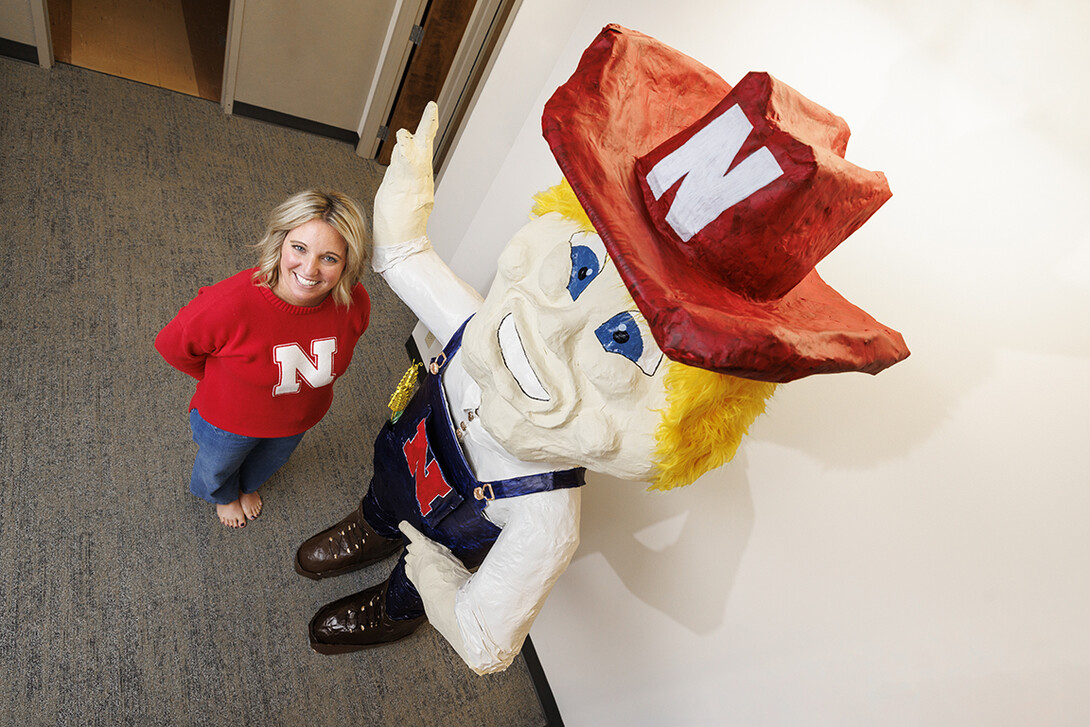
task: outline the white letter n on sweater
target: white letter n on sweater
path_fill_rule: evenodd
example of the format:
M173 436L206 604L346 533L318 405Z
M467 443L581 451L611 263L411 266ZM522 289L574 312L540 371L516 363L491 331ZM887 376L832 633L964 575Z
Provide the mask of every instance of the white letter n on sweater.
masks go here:
M307 355L297 343L285 344L274 346L274 358L280 369L279 382L273 391L273 396L300 392L301 384L298 378L302 377L312 389L332 384L334 377L333 368L334 354L337 349L337 338L327 338L311 341L311 356Z

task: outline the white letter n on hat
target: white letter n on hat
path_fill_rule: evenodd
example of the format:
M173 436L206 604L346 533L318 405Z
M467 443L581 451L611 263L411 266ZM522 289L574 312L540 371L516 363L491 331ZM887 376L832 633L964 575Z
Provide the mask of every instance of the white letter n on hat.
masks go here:
M280 369L279 382L273 391L273 396L297 393L301 389L300 376L314 389L331 384L334 378L333 368L334 354L337 349L337 338L328 338L311 341L311 356L307 355L297 343L277 345L273 347L274 358Z
M681 183L665 220L685 243L728 209L781 176L783 171L769 149L763 146L730 170L730 165L753 128L739 105L735 104L696 133L677 149L660 160L646 176L646 183L657 200L680 179Z

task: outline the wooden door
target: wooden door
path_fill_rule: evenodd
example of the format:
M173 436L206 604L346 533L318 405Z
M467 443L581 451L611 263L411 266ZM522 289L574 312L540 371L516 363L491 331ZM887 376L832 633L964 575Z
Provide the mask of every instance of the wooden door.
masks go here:
M395 141L396 130L403 128L414 130L427 101L437 100L466 31L478 0L430 0L426 7L414 47L410 54L408 63L386 124L386 138L380 142L375 158L382 164L388 164Z

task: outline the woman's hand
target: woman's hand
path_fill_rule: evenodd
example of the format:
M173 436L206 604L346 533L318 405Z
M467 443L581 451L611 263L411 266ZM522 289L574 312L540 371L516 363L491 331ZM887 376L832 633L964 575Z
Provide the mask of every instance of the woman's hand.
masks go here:
M414 135L402 128L396 134L397 143L391 154L391 161L375 198L374 213L374 243L376 247L391 246L424 236L434 200L434 183L432 166L433 144L438 124L438 112L436 102L428 102Z

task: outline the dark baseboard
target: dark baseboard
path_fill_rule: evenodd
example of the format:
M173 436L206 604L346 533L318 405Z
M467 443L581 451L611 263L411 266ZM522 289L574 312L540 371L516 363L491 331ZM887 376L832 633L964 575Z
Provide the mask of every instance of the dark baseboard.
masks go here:
M529 634L525 640L521 651L527 666L533 684L546 719L546 727L563 727L564 725L559 709L533 645Z
M39 63L38 52L36 46L26 44L10 40L4 38L0 38L0 55L28 62L36 65Z
M344 129L256 106L244 102L236 101L232 105L232 113L238 115L330 138L355 145L359 143L359 137L356 132Z

